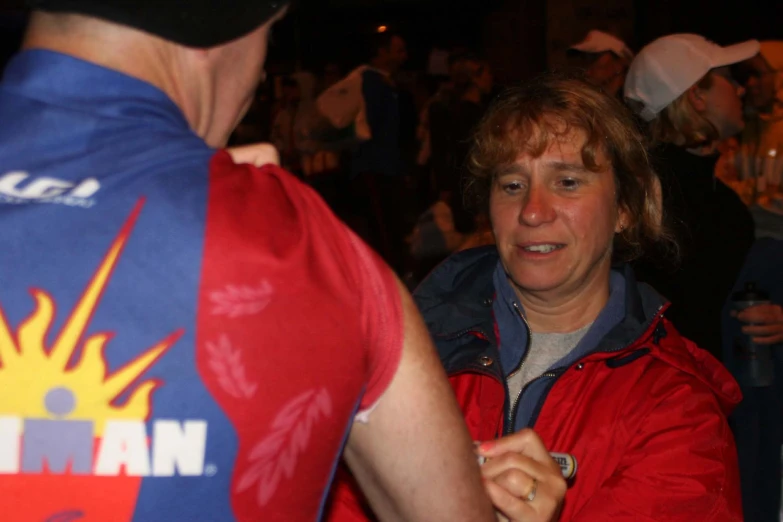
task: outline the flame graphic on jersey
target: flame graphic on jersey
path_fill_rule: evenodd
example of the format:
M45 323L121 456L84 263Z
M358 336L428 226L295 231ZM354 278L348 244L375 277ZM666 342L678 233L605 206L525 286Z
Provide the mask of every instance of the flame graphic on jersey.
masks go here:
M143 199L135 207L50 347L46 347L46 337L55 320L56 306L52 296L44 290L31 289L35 304L34 310L14 332L0 307L0 390L6 390L0 396L0 415L7 414L29 418L47 419L54 415L71 420L90 419L94 424L95 437L102 436L106 420L145 420L149 417L151 395L159 383L154 380L147 380L134 387L124 404L116 404L117 399L174 344L182 334L181 330L173 333L121 368L110 374L103 354L112 337L110 333L95 333L80 343L132 231L143 205ZM72 362L78 351L80 357Z

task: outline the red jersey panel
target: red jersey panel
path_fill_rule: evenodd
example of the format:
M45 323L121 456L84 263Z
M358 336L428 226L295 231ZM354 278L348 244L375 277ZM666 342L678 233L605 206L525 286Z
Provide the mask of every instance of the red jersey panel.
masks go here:
M395 278L379 259L338 221L311 190L277 167L256 168L248 165L235 165L226 152L218 153L211 164L198 324L198 367L206 385L234 425L240 442L232 485L233 508L239 520L299 520L316 520L323 502L322 492L328 487L336 461L356 411L372 406L386 389L398 366L402 342L402 312Z

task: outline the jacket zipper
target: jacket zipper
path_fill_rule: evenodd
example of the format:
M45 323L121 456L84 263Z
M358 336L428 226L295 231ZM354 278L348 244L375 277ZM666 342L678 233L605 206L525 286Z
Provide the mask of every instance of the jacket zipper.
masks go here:
M550 372L547 372L532 380L523 387L516 401L509 417L509 421L504 431L506 435L514 434L514 426L516 419L516 412L519 401L527 388L537 381L546 378L554 378L565 372L561 369Z
M518 366L506 378L506 383L513 376L517 374L522 368L532 348L532 336L530 326L524 315L518 307L517 303L513 303L513 307L517 312L527 328L527 349ZM513 402L509 412L506 429L507 433L513 433L513 428L516 417L516 410L523 393L530 383L522 388Z
M530 385L539 380L545 378L558 378L568 370L568 368L561 368L544 374L532 380L523 387L514 402L509 414L504 432L507 435L514 433L514 426L516 419L516 413L519 401L524 393ZM513 373L506 378L506 382L513 375L520 370L531 348L531 340L532 336L528 323L515 303L514 307L520 315L525 323L528 327L528 350L520 364ZM636 339L618 349L588 354L592 356L599 353L613 353L625 350L639 340ZM660 306L646 328L647 328L660 318L664 306ZM534 415L530 420L535 420L540 409L540 405L546 397L542 397L541 401L534 411ZM579 364L580 361L576 361L574 365Z

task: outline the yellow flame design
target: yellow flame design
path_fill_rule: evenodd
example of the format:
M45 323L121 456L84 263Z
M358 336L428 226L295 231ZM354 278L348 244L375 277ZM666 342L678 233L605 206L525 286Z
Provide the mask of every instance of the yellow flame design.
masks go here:
M65 418L72 420L93 420L95 435L101 437L106 419L127 420L144 420L149 416L151 394L159 384L152 379L139 384L122 405L114 404L115 400L163 355L183 333L178 330L109 376L103 353L112 335L108 333L97 333L88 337L83 344L80 358L69 369L69 363L74 355L133 228L143 205L141 200L126 222L59 333L50 350L45 345L46 336L55 319L55 303L47 291L31 290L35 303L34 311L19 325L17 332L13 332L0 306L0 391L0 414L43 419L52 417L45 405L46 394L56 388L67 388L75 397L75 407Z

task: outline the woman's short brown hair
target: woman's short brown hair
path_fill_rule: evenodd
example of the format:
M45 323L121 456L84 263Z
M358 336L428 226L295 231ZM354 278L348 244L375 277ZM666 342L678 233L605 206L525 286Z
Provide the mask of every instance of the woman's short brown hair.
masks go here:
M544 153L552 141L563 137L575 130L582 130L587 137L581 153L584 166L595 173L607 167L597 163L597 153L602 150L610 162L614 173L618 206L628 211L629 222L624 230L615 236L613 258L614 262L625 262L640 257L646 248L663 243L676 248L662 221L660 182L650 164L643 136L629 110L616 99L608 96L582 79L554 74L548 74L520 86L508 89L495 100L476 129L468 161L469 173L466 183L466 198L469 203L486 211L492 184L501 169L517 161L521 153L537 157Z

